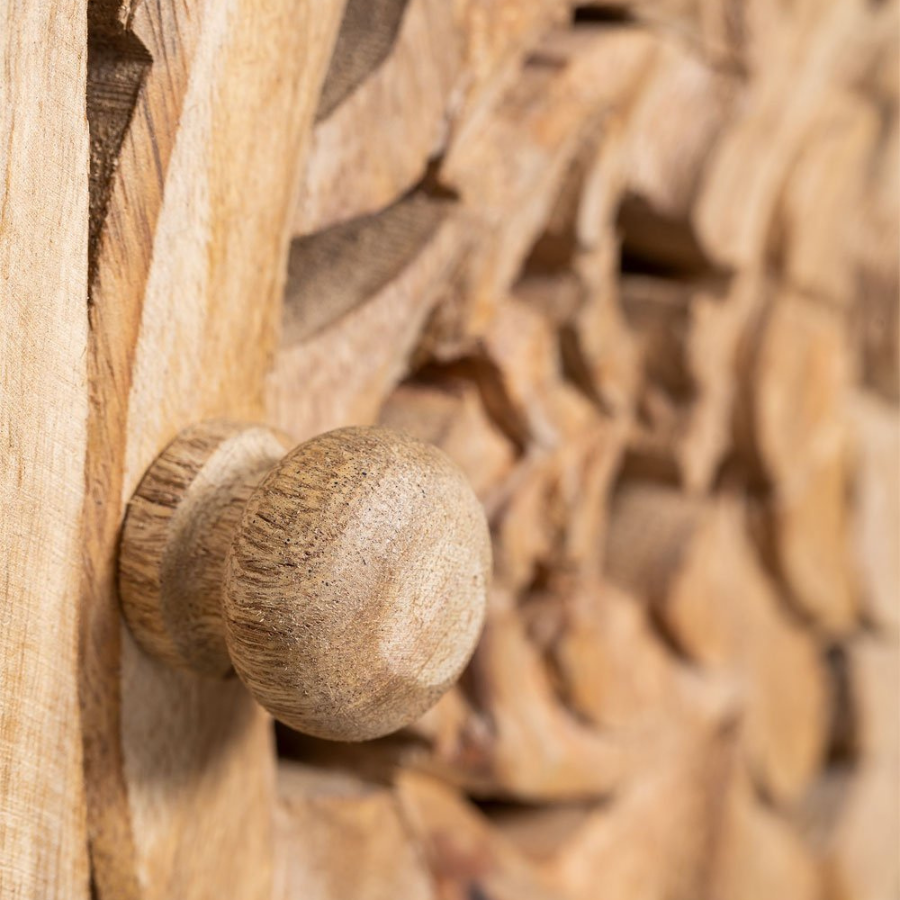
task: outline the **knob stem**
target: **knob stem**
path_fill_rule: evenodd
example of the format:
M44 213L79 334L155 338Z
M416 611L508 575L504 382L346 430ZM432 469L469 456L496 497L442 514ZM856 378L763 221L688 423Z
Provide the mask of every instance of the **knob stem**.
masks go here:
M226 556L247 501L262 477L284 456L288 445L270 429L214 420L188 429L169 445L148 471L132 499L123 532L118 573L124 613L133 635L145 651L174 667L209 676L224 677L233 669L227 646L221 599Z

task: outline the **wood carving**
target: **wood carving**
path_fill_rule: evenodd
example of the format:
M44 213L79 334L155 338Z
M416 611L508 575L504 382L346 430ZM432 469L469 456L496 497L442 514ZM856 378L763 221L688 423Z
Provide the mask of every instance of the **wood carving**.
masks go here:
M211 684L155 664L122 630L115 587L115 558L125 504L153 459L185 427L216 415L261 418L264 376L276 338L298 157L304 153L343 4L305 4L288 0L264 7L250 2L184 4L175 0L158 4L96 3L94 30L125 32L121 44L140 44L150 59L136 88L128 67L119 67L134 105L109 176L91 261L89 374L91 395L88 441L81 683L85 744L85 767L94 878L101 898L200 897L215 893L264 898L269 896L273 852L272 817L276 781L269 722L237 683ZM105 105L89 106L92 134L111 132ZM266 131L272 138L263 145L256 138Z
M369 288L347 316L284 346L270 393L304 433L317 420L294 372L304 371L339 404L339 424L354 420L346 382L367 372L357 421L380 421L436 443L456 459L475 487L491 522L495 576L484 635L460 684L408 730L365 747L336 747L280 730L280 751L333 776L350 770L395 787L439 896L729 898L769 896L881 898L898 871L877 839L850 837L868 814L895 838L898 826L875 796L898 766L882 762L895 737L878 733L879 763L858 747L861 712L874 694L852 650L867 629L884 660L896 649L896 505L875 487L896 464L895 336L897 251L895 178L880 168L896 138L897 90L885 73L896 56L896 2L878 11L854 4L776 9L765 3L587 2L572 10L570 24L521 4L521 30L502 51L474 26L516 4L468 3L444 55L417 64L432 86L467 72L479 48L491 64L468 72L463 102L417 108L415 78L403 87L400 67L414 23L432 7L410 1L387 54L318 125L341 122L342 160L362 153L365 133L391 80L409 141L394 158L405 165L405 178L385 182L364 164L331 189L308 168L297 220L309 247L337 232L312 222L329 196L343 205L347 235L381 220L387 236L397 204L440 201L462 227L450 265L409 307L417 316L376 327L395 342L337 360L343 334L359 348L366 309L374 318L381 296ZM365 252L367 272L396 252ZM421 149L438 133L428 161Z
M0 275L0 585L0 894L103 900L228 897L256 900L550 900L888 900L900 890L897 697L900 608L900 169L900 1L732 0L164 0L9 0L0 13Z

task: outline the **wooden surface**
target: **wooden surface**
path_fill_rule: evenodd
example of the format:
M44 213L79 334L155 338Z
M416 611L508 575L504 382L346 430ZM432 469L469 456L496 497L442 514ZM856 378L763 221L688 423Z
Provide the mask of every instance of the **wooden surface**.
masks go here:
M348 6L318 111L293 223L296 235L308 234L379 210L401 197L424 176L430 156L441 143L447 125L445 110L455 83L461 74L461 47L452 4L436 0L383 0L379 2L352 0ZM391 128L381 127L386 120L391 122Z
M88 135L83 113L86 76L86 7L80 0L52 0L38 3L5 2L0 11L0 129L4 136L0 158L0 503L0 849L0 895L11 900L89 897L89 882L78 691L78 586L83 537L84 469L87 440L87 295Z
M422 328L445 290L469 241L465 222L453 204L423 192L415 192L379 213L292 242L284 304L284 329L267 385L267 404L275 424L301 440L337 427L375 423L382 403L405 375Z
M888 673L896 654L897 497L895 336L898 202L895 175L883 167L897 140L897 3L695 4L650 0L611 4L460 2L440 54L416 56L443 10L411 0L399 20L391 3L374 9L371 54L332 63L353 85L328 93L295 216L284 334L267 387L280 424L302 432L375 419L438 444L464 469L490 517L495 564L485 633L459 685L407 731L363 747L335 746L279 730L279 752L303 764L311 796L316 773L393 785L412 844L424 854L436 896L749 900L763 896L884 900L897 892L897 869L880 836L899 837L887 800L900 765L893 736L867 711L887 702L872 672ZM333 897L342 872L340 856L299 854L291 878L314 869L313 896ZM320 833L302 803L280 826L296 842L297 823L341 846L333 817ZM346 800L345 841L375 847L356 831L364 803ZM381 880L353 884L357 897L378 897ZM363 40L353 15L345 22L347 49ZM367 156L394 137L402 142L395 154Z
M82 696L85 710L86 768L95 881L101 898L240 896L270 896L274 767L269 721L238 682L218 683L171 671L149 659L121 629L114 583L114 557L124 506L146 468L178 431L200 420L219 415L263 419L263 377L274 346L298 159L303 155L341 10L339 2L321 6L293 0L263 6L250 2L182 4L172 3L96 7L91 38L115 60L98 72L97 95L120 97L135 72L122 59L149 58L132 91L134 101L111 174L92 257L90 373L93 393L89 428L87 570L84 588L85 621ZM108 103L91 110L92 133L104 134L111 119Z
M369 900L437 900L430 874L401 808L396 792L389 787L352 775L324 773L319 769L294 763L285 763L279 766L276 816L279 865L276 870L274 900L293 900L298 897L319 900L332 897L365 898ZM354 860L352 865L337 863L336 848L345 858Z
M351 0L347 2L164 0L157 4L96 0L85 10L46 2L2 14L53 43L5 41L4 107L3 286L2 424L14 467L4 469L3 567L14 599L3 607L2 732L1 876L26 898L54 882L61 897L86 893L86 838L98 900L221 896L375 900L405 892L416 898L716 900L887 900L898 895L898 462L900 425L898 197L900 2L604 0ZM409 728L368 743L324 742L270 723L239 681L206 680L153 663L121 625L114 561L125 505L150 463L179 431L207 417L264 421L300 441L341 426L384 424L435 444L460 466L489 518L494 567L484 635L459 683ZM80 698L84 777L79 779L76 683Z

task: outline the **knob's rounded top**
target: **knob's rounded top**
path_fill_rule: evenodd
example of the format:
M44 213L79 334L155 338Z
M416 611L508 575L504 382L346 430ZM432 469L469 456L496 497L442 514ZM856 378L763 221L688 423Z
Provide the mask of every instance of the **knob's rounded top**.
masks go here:
M261 703L278 719L309 734L337 740L363 740L388 733L416 719L456 680L470 657L483 623L491 560L489 534L482 509L461 471L441 450L400 433L378 428L346 428L324 434L291 451L261 482L248 502L233 541L226 566L224 606L228 647L235 669Z

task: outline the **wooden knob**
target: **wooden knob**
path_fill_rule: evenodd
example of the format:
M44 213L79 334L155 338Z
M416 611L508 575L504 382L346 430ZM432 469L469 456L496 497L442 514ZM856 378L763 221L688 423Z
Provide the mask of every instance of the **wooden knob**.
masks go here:
M363 740L387 734L417 718L447 690L468 662L482 626L491 560L489 535L481 507L459 469L440 450L405 435L382 428L346 428L324 434L288 452L283 439L266 428L211 421L183 432L150 467L130 503L120 547L119 582L124 614L137 641L148 652L170 665L221 678L235 670L258 701L275 717L300 731L333 740Z

